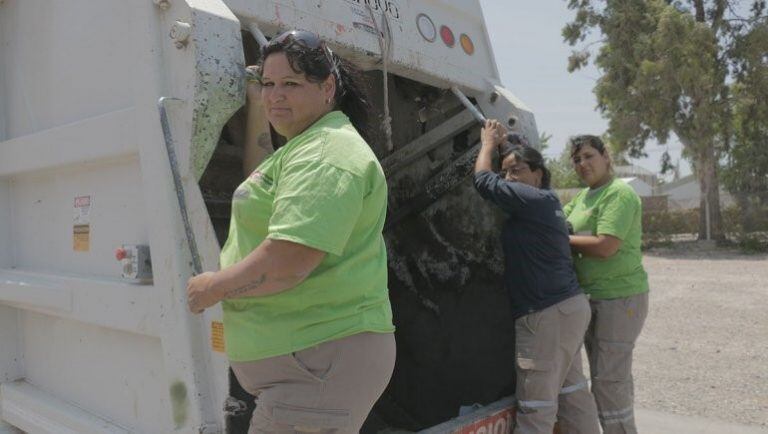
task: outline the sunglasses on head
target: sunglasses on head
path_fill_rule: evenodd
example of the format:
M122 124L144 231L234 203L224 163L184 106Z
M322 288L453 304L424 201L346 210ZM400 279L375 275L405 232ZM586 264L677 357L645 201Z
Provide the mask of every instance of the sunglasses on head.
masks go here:
M287 48L293 45L297 45L310 50L322 49L328 62L332 72L338 81L340 78L339 72L331 50L317 35L309 31L297 30L289 30L271 39L267 45L262 50L266 52L270 48L278 45Z

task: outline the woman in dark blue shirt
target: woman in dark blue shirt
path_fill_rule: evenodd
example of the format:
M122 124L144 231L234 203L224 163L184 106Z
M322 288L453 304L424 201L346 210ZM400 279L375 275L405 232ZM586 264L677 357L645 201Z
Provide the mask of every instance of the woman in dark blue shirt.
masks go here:
M516 395L518 402L517 422L513 434L551 434L558 418L563 432L599 434L596 406L582 370L581 349L591 314L589 304L578 283L573 267L565 218L558 198L549 187L550 175L539 152L528 146L511 145L506 142L506 130L498 121L488 120L481 134L482 145L475 166L475 187L482 197L499 207L508 217L502 229L501 238L505 259L504 284L509 294L516 330ZM492 172L492 159L501 146L501 175Z

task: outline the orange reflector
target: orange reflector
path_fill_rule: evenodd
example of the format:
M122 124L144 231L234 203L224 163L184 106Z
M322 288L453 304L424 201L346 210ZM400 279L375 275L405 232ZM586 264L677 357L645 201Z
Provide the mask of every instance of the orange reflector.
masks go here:
M443 41L448 47L453 47L455 43L455 38L453 33L451 29L443 24L440 29L440 34Z
M474 45L471 39L465 34L461 34L460 39L460 43L463 49L468 55L472 55L473 54L475 50Z

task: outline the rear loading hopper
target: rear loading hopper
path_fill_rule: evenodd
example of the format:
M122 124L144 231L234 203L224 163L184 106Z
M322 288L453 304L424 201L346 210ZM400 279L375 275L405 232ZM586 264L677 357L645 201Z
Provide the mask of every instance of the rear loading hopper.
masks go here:
M487 117L501 119L535 144L538 136L531 111L501 86L478 2L332 1L79 1L7 0L0 3L0 247L0 422L0 431L17 427L28 432L244 432L248 414L227 417L223 410L228 396L249 402L229 372L223 346L220 308L195 316L186 311L185 283L195 268L177 195L181 190L203 270L215 270L229 220L231 194L244 177L244 66L257 61L259 32L268 39L288 28L310 29L329 41L332 48L367 71L378 126L371 144L387 174L390 196L385 236L389 253L390 285L399 355L393 379L364 428L371 433L389 427L416 431L456 417L461 406L492 402L514 391L513 325L501 280L502 262L497 236L502 217L474 193L470 173L479 138L479 124L449 89L457 85ZM170 141L176 154L181 189L174 183L165 146ZM164 133L157 102L166 96L167 127ZM382 126L387 113L391 119L391 136ZM118 261L113 254L119 247L129 254Z

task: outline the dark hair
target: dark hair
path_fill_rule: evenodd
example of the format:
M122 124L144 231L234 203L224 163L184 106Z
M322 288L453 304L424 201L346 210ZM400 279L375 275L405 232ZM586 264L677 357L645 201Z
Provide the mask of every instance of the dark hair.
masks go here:
M532 172L538 169L542 171L541 189L550 189L551 175L550 171L546 168L543 156L539 151L534 148L529 146L515 145L507 143L501 147L500 156L502 161L512 155L514 155L516 161L526 163Z
M578 135L569 138L570 154L572 159L585 145L587 145L593 148L603 155L607 155L607 151L605 145L600 137L592 135Z
M352 124L367 142L370 138L369 130L370 100L362 72L351 63L339 57L328 48L325 42L315 36L316 44L306 44L303 40L284 36L289 33L298 35L309 33L301 31L289 31L275 38L262 49L262 55L258 65L260 74L263 73L263 66L266 59L269 55L281 52L285 54L291 67L294 72L304 74L309 82L321 83L334 73L336 80L336 88L334 96L334 109L340 110L348 116Z

